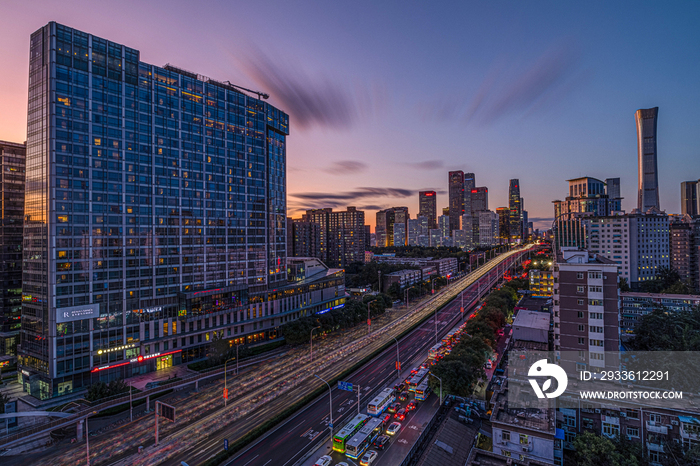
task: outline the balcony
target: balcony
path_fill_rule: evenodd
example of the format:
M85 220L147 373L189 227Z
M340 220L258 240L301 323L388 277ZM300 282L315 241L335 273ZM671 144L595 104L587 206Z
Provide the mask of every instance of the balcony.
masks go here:
M647 432L652 433L666 435L668 434L668 427L665 425L655 425L657 424L651 421L647 421L646 426Z
M685 429L685 424L681 422L680 431L681 438L693 440L697 441L700 440L700 435L697 433L691 432L687 432Z

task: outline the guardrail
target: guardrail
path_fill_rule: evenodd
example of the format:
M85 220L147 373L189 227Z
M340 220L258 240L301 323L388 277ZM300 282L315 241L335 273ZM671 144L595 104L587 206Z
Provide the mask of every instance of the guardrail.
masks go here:
M433 437L437 429L442 422L446 414L449 413L449 408L444 402L433 416L427 426L423 431L407 455L402 462L400 466L412 466L419 460L427 445L427 441Z

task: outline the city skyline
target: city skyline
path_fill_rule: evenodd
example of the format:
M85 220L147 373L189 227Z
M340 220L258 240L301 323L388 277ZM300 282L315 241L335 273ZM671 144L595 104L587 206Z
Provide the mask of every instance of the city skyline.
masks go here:
M694 107L700 92L695 85L700 65L685 57L699 51L698 32L693 29L693 4L665 6L644 3L632 9L606 4L594 10L572 5L515 5L505 11L489 5L451 5L447 8L394 8L390 5L278 5L271 2L235 7L219 1L206 4L192 17L185 3L134 5L141 14L134 16L129 8L115 11L101 4L73 1L66 9L40 2L3 6L12 21L0 33L5 46L0 55L9 72L0 77L0 139L22 143L26 133L27 54L29 34L48 21L55 21L146 50L144 60L162 65L168 63L271 94L270 103L290 113L291 123L300 130L289 139L288 188L290 217L312 208L356 206L369 212L398 205L407 205L413 218L418 211L418 191L436 190L439 209L448 205L446 174L457 169L477 174L480 185L490 187L493 206L507 206L508 179L520 178L530 217L537 229L552 223L551 199L562 180L582 176L621 178L623 210L636 208L636 135L632 114L638 109L659 106L664 114L658 126L659 184L663 210L680 213L680 183L700 171ZM654 20L657 33L640 44L635 35L637 25ZM233 29L226 26L225 18L241 18ZM653 71L646 64L649 56L659 57ZM158 18L157 34L153 38L153 18ZM591 34L587 24L596 24L596 34ZM361 15L365 22L352 21Z

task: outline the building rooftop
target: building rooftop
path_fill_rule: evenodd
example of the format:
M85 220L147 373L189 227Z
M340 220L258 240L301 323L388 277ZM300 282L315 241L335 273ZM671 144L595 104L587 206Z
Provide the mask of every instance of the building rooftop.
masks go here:
M522 309L517 314L513 323L513 328L520 327L524 327L545 330L549 330L550 324L550 313Z
M552 304L552 297L541 297L525 296L516 304L515 309L520 310L542 311L543 307L549 304Z
M630 297L638 298L661 299L668 299L689 300L696 301L700 300L700 295L671 294L659 293L633 292L620 292L620 298L632 298Z
M588 250L575 248L576 247L562 247L560 252L557 255L557 263L562 264L584 264L617 265L617 263L611 260L596 254L591 254Z
M490 420L493 423L506 424L553 435L555 434L556 426L556 419L553 410L548 409L528 408L518 408L512 409L508 407L508 383L506 380L494 393L491 399L493 408Z
M471 453L466 463L471 466L510 466L514 465L523 466L544 466L549 464L534 459L526 458L522 460L517 460L500 455L493 452L474 448Z

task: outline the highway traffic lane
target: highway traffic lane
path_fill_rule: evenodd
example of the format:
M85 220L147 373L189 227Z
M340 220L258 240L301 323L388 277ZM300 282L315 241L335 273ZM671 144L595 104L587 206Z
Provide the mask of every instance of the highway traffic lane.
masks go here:
M428 344L433 335L434 329L434 322L431 317L414 331L424 331L420 338L407 338L399 342L400 352L405 341L408 347L402 350L411 352L420 347ZM236 459L236 464L244 464L248 462L249 466L264 465L270 460L283 461L276 453L277 458L269 458L270 455L261 455L262 451L267 449L265 440ZM459 307L453 302L438 311L437 315L439 322L439 332L447 332L449 325L455 325L452 321L459 313ZM395 361L395 354L390 352L390 347L380 357L384 360L383 364L379 364L381 374L392 372L396 369L387 364L390 361ZM306 433L316 433L319 425L311 426L305 424L298 427L299 432L303 429L300 436ZM297 457L302 457L304 453L313 442L308 440L301 450L297 451L293 458L285 460L289 462ZM417 365L427 358L427 350L418 353L412 363ZM377 375L372 366L377 367L378 362L360 370L364 371L371 370L363 376ZM342 426L342 422L335 421L334 424L336 431ZM324 397L320 397L315 404L321 402ZM345 422L351 418L348 414ZM329 409L326 401L325 410ZM327 421L328 415L326 410L325 417ZM288 437L293 438L296 432ZM318 408L314 408L315 415ZM311 417L307 415L303 417Z
M493 274L494 273L490 272L480 279L478 280L481 281L490 279ZM444 309L454 309L456 306L456 304L453 304ZM445 310L441 310L440 312L440 316L441 318L445 311ZM431 321L429 323L434 325L434 323L435 322ZM445 325L444 324L440 326L442 327ZM477 282L478 281L473 282L476 284ZM203 453L205 453L205 451L200 452ZM442 328L439 330L443 330Z
M390 445L384 452L380 452L380 457L378 462L385 466L399 466L408 454L413 446L427 426L439 407L439 397L432 393L430 397L423 402L419 402L418 408L408 416L402 424L402 428L397 439L392 439Z

